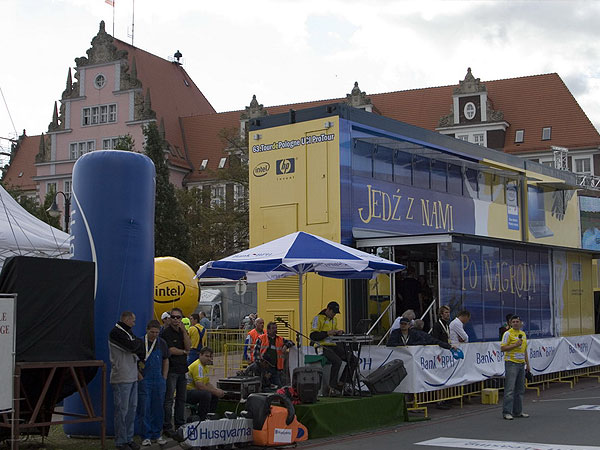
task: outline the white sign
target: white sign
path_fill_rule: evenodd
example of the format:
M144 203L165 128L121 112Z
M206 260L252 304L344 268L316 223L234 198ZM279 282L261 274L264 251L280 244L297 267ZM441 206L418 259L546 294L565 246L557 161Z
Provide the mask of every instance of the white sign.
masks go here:
M253 424L252 419L243 418L231 419L224 418L219 420L208 420L186 424L182 428L186 444L192 447L210 447L220 445L230 445L236 443L246 443L252 441L252 428Z
M573 410L577 410L596 411L600 411L600 405L581 405L579 406L578 406L570 408L569 409Z
M551 444L533 443L502 441L486 440L450 438L442 437L416 443L416 445L420 445L440 447L465 448L472 448L494 450L504 449L517 450L530 450L534 449L539 450L600 450L599 446L587 446L563 444Z
M235 285L234 289L236 294L241 296L245 294L247 290L247 282L243 280L238 280Z
M16 338L15 320L16 310L16 295L9 296L0 296L0 361L3 361L0 365L0 386L4 386L0 391L0 412L5 412L12 411L13 407L13 386L14 364L14 354Z
M274 443L292 443L292 430L290 429L285 429L275 428L274 433Z
M411 393L439 390L444 388L469 384L504 375L504 362L499 342L459 344L465 359L454 359L450 352L438 346L410 346L406 347L362 346L360 365L361 374L365 376L391 360L402 359L408 375L397 388L395 392ZM569 337L528 340L528 353L533 375L547 374L593 366L600 365L600 335L586 335Z

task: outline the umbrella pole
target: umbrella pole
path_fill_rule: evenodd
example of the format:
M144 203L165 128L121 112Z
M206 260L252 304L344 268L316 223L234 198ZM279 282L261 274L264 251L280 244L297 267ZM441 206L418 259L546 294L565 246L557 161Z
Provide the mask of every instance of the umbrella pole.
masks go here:
M297 337L297 367L300 367L300 363L302 350L302 345L303 323L303 288L302 284L303 274L299 272L299 330L300 332Z

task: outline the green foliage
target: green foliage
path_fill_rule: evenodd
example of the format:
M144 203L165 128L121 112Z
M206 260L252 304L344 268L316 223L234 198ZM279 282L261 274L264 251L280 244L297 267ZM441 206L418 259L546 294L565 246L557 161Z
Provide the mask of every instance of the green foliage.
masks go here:
M56 193L53 191L48 192L44 199L44 203L40 204L38 197L30 197L24 194L20 189L6 185L3 182L2 185L9 194L28 212L37 218L54 227L62 230L60 222L60 217L53 217L48 214L47 210L53 203Z
M219 259L248 248L249 235L248 226L248 189L247 136L240 136L238 129L222 129L219 134L228 154L228 165L224 168L209 173L214 179L213 184L224 186L221 190L222 195L218 198L214 197L208 184L199 188L195 187L188 190L179 191L177 195L190 231L190 262L193 267L197 267L207 261Z
M183 216L176 194L176 189L169 179L169 170L165 156L166 143L161 136L155 123L151 123L144 127L145 145L145 153L154 163L156 171L155 222L155 256L172 256L188 262L189 236L188 226Z
M116 150L129 151L134 151L135 146L135 142L133 138L130 134L127 134L127 135L119 137L116 142L115 147Z

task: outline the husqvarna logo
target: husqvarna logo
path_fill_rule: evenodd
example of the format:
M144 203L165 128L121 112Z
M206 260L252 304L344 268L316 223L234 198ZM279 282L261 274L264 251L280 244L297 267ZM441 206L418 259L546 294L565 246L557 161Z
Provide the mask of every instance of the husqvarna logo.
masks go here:
M276 174L279 175L283 175L290 174L295 172L295 160L292 158L289 158L285 159L277 160L276 165Z
M253 171L253 175L256 177L261 177L267 174L270 168L270 164L267 162L262 162L260 163L254 167Z

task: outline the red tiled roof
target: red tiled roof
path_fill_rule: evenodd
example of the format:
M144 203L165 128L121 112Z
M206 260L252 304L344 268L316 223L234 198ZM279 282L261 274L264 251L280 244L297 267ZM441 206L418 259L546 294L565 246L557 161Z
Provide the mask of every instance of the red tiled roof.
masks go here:
M510 123L506 134L504 151L511 153L524 153L549 150L551 145L562 146L570 148L596 148L600 146L600 135L558 75L554 73L484 82L494 110L504 112L504 121ZM366 95L372 100L375 111L387 117L431 130L438 128L438 120L451 111L453 90L459 85L444 86ZM238 126L241 110L217 114L183 118L189 156L196 173L190 175L190 181L206 178L197 173L197 167L202 159L209 159L209 168L215 169L222 154L223 145L215 135L221 128ZM266 107L269 114L275 114L326 104L345 101L345 98L332 99ZM524 143L514 144L516 129L525 129ZM543 127L552 127L551 140L541 140Z
M26 136L20 140L16 149L12 153L10 164L7 169L3 178L3 181L7 187L14 187L24 191L36 191L36 184L32 177L36 176L35 157L39 150L40 141L41 135L35 135L33 136Z
M128 51L128 60L130 65L134 55L136 60L137 76L142 83L143 93L150 87L152 109L157 112L157 125L163 118L165 127L165 137L173 147L178 147L183 155L185 150L178 118L184 116L215 113L214 109L194 82L181 65L166 60L115 38L114 42L117 49ZM182 167L189 168L189 164L185 159L176 155L170 155L170 163Z

